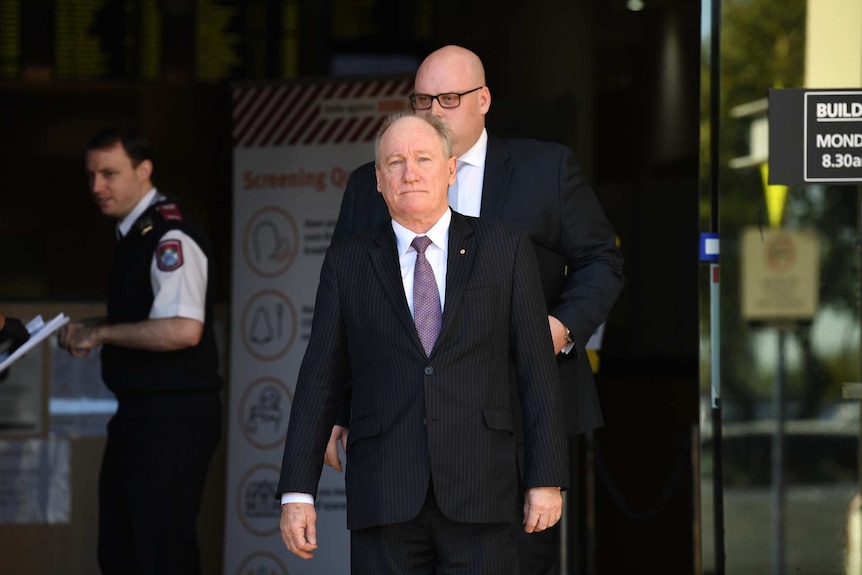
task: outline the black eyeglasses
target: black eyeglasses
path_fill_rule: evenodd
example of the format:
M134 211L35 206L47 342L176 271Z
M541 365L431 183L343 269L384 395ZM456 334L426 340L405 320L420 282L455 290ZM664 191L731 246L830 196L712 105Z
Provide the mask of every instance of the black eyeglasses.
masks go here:
M442 108L455 108L459 106L461 97L481 89L485 86L478 87L461 93L445 93L436 95L420 94L413 93L409 97L412 105L415 110L423 110L430 109L435 99Z

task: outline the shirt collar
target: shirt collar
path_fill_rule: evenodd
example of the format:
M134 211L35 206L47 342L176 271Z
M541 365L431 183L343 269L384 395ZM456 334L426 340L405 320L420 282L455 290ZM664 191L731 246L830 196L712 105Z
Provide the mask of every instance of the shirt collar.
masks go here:
M153 186L136 205L130 213L118 223L117 228L118 239L124 237L128 234L136 220L144 213L149 206L157 200L157 189Z
M446 252L448 251L448 242L449 230L451 222L451 209L447 209L440 218L426 234L434 245ZM404 256L411 247L411 244L416 236L421 234L417 234L392 220L392 226L396 236L396 241L399 259Z
M475 167L483 168L486 160L488 136L485 128L483 128L479 138L471 148L461 156L457 158L459 162L463 162Z

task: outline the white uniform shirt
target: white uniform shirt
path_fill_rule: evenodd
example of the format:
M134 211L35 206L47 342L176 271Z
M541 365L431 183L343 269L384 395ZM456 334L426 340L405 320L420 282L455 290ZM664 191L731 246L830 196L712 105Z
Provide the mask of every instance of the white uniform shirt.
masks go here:
M182 265L167 271L159 268L157 256L158 250L154 252L151 264L150 276L154 299L149 315L149 319L157 319L179 317L197 320L203 323L205 318L206 289L208 278L207 258L198 244L182 230L169 230L159 239L159 243L171 240L179 243ZM154 203L164 199L154 187L143 197L135 207L117 226L118 239L128 234L136 220Z

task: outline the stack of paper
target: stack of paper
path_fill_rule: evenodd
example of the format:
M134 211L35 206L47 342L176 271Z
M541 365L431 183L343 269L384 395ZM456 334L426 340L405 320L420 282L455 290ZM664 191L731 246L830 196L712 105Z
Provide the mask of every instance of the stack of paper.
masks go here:
M70 318L63 313L61 313L45 324L40 314L29 321L26 326L31 337L27 342L22 345L0 363L0 374L31 349L43 341L69 322Z

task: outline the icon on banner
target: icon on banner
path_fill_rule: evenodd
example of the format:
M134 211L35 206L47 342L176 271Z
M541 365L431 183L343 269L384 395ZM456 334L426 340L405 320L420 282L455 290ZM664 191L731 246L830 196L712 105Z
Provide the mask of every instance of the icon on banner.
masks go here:
M281 512L281 505L276 496L277 482L262 480L247 483L245 494L245 516L248 518L276 518L280 516Z
M297 325L297 314L293 303L282 293L275 290L265 290L253 296L245 306L242 317L242 340L249 353L260 360L269 361L277 359L286 353L296 339Z
M272 220L261 220L254 227L252 231L252 243L254 250L254 259L255 263L259 264L263 261L268 261L280 264L288 260L293 250L288 239L284 236L280 234L277 226Z
M236 498L237 508L241 523L249 531L257 535L266 536L274 534L278 531L281 512L280 494L277 493L279 474L279 469L270 464L259 464L248 470L242 478L237 488Z
M272 428L278 428L283 416L281 405L282 396L276 388L268 387L259 395L257 404L250 406L246 423L246 430L252 433L257 433L259 421Z
M250 340L256 344L264 344L269 343L275 339L279 339L283 336L282 331L282 322L284 315L284 306L281 302L275 305L275 318L272 317L271 310L261 306L255 309L251 327Z
M241 398L239 411L240 425L243 435L252 445L261 449L268 449L283 446L286 435L290 405L292 401L292 394L288 386L273 377L263 377L249 384Z
M237 571L237 575L289 575L287 568L275 555L267 552L258 552L251 555L244 560Z
M246 225L243 237L243 253L247 264L254 273L260 276L269 278L278 276L287 270L295 261L299 245L299 230L290 214L283 209L269 205L257 211L250 219Z

